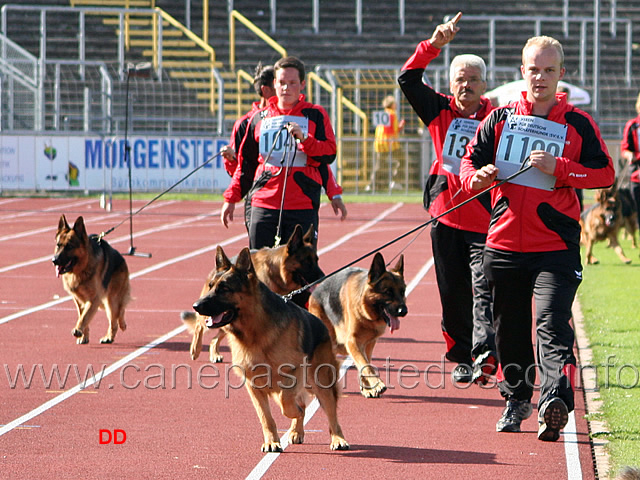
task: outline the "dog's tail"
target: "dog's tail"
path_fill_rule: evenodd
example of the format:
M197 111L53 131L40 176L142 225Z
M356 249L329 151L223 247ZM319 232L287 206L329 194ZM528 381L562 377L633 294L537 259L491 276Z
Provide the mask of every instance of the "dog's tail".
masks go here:
M186 325L190 333L192 334L194 333L197 320L197 316L195 312L188 311L185 311L181 312L181 318L182 322Z

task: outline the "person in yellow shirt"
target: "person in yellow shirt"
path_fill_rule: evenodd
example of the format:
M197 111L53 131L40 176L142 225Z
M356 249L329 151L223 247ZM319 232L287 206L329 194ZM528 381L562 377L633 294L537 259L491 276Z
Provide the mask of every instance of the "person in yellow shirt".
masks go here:
M375 153L374 164L371 174L370 182L366 190L375 190L376 179L376 175L381 166L385 165L385 161L391 162L392 177L389 180L389 188L393 189L396 185L393 179L397 173L400 163L395 152L399 151L400 147L398 140L400 131L404 128L405 123L404 119L399 121L396 111L396 101L393 95L387 95L383 100L382 105L384 109L386 121L377 125L375 131L374 147Z

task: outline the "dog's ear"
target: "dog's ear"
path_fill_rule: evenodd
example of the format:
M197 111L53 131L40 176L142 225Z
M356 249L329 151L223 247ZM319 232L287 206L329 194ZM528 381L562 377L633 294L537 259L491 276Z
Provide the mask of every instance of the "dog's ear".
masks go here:
M303 242L309 244L313 244L316 236L316 232L314 224L311 224L308 230L303 237Z
M61 214L58 227L57 234L58 235L63 231L71 229L68 223L64 214Z
M606 189L600 189L596 191L595 197L596 201L600 204L603 205L605 204L608 196L608 193Z
M383 255L379 252L377 252L374 257L369 271L368 277L369 283L375 283L386 271Z
M73 229L78 236L82 239L88 239L88 234L87 234L83 218L82 216L79 216L74 223Z
M303 246L303 242L302 227L297 223L293 232L287 243L287 249L289 253L293 253L299 249Z
M231 263L221 246L218 245L216 248L216 271L225 271L231 268Z
M239 270L244 271L249 274L253 274L255 273L253 264L251 258L250 249L246 247L241 250L238 256L235 266Z
M404 258L403 254L401 254L393 270L401 276L405 276L403 275L404 269Z

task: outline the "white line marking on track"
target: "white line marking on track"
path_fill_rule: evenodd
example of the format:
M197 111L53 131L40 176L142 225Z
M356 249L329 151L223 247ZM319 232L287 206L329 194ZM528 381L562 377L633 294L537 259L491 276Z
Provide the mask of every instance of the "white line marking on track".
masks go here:
M577 433L577 427L575 419L575 411L572 411L569 415L568 422L563 432L563 437L568 476L568 480L580 480L583 478L579 453Z
M171 259L156 264L152 266L134 273L129 276L133 279L164 267L187 259L196 256L206 253L215 249L217 245L211 245ZM49 302L17 312L13 314L0 318L0 325L21 317L40 311L67 301L71 300L71 296L66 296ZM230 238L219 244L225 245L239 241L246 238L246 234L241 234Z
M1 436L20 426L25 422L41 414L99 380L101 381L105 376L115 371L127 362L145 353L152 348L164 342L186 330L186 326L183 325L166 334L134 352L108 367L100 377L96 375L66 392L43 404L33 410L0 428L0 436ZM160 263L131 275L132 279L168 265L184 260L191 257L200 255L216 248L216 244L211 246L205 247ZM12 315L10 320L28 314L24 312L32 313L71 299L71 296L63 298ZM246 234L241 234L221 242L219 245L226 245L246 238ZM391 208L386 211L386 215L384 213L377 218L382 218L395 210L395 208ZM8 322L7 317L0 319L0 324ZM342 243L339 241L331 245L339 246Z
M77 207L85 205L96 201L92 199L87 199L89 200L74 201L70 203L64 204L48 207L37 211L40 212L47 212ZM4 215L0 218L2 221L9 220L31 215L35 212L32 210L20 212Z
M116 371L123 365L145 353L149 350L161 344L186 330L186 326L183 325L142 347L116 362L111 365L99 374L94 376L80 384L46 402L35 409L5 425L0 430L0 437L31 419L52 408L65 400L78 393L97 382L100 383L104 377Z
M205 219L212 215L218 215L221 210L216 210L209 214L202 214L195 217L166 224L159 227L154 227L134 233L136 238L142 237L151 234L192 223ZM2 273L24 267L43 262L47 262L51 260L51 256L49 255L0 268L0 273ZM113 239L108 240L111 245L121 242L130 240L130 235L123 235L123 236Z

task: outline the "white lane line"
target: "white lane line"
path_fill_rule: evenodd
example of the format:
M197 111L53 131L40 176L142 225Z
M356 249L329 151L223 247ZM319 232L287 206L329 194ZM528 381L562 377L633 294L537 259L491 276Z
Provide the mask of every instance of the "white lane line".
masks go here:
M138 277L175 263L215 250L217 244L196 250L191 252L156 264L152 266L134 273L130 275L130 279L134 279ZM0 318L0 325L36 312L41 311L64 302L71 300L71 296L66 296L55 300L17 312L7 316ZM246 234L241 234L230 238L220 243L220 245L225 245L237 242L246 238Z
M0 242L11 240L53 231L58 227L55 223L50 226L36 229L3 236L0 236ZM120 215L117 211L112 213L93 217L84 216L85 223L89 225L94 222L102 221L108 218L113 220L117 215L128 217L128 213L122 212ZM151 210L155 208L162 207L175 203L177 201L167 201L151 206L147 209ZM50 209L54 209L52 206ZM88 214L92 212L87 212ZM68 220L73 220L69 218ZM58 209L56 206L55 209Z
M33 410L0 428L0 437L33 418L53 407L99 380L118 369L128 361L132 360L158 345L186 330L186 326L183 325L130 354L104 370L105 374L96 375L66 392L63 393ZM169 264L176 263L185 259L205 253L216 248L214 244L213 246L206 247L184 255L176 257L172 260L166 261L138 272L132 275L133 278L151 272ZM246 234L242 234L226 240L219 244L223 246L246 238ZM50 302L44 305L50 306L72 298L68 296L55 302ZM43 310L42 305L31 309L33 311ZM337 246L341 242L335 242ZM4 322L0 318L0 324ZM394 209L388 209L389 212Z
M245 480L260 480L281 453L275 453L267 453L248 475ZM432 257L420 270L407 286L406 294L407 298L413 290L419 283L433 265ZM319 407L319 402L315 398L309 405L306 410L304 421L305 426L317 411ZM340 381L348 368L353 365L353 361L351 357L347 357L343 363L340 372L340 377ZM288 438L284 435L280 440L281 448L284 451L288 445Z
M567 480L580 480L583 478L579 453L577 431L577 427L575 419L575 411L570 412L568 422L563 431L563 437L568 476Z
M185 225L206 219L212 215L218 215L221 210L215 210L210 214L202 214L195 217L166 224L159 227L155 227L135 232L135 237L138 238L151 234ZM51 262L51 255L44 256L0 268L0 273L2 273L13 270L44 262ZM124 235L114 239L107 239L110 244L113 245L119 242L130 240L130 235Z
M116 371L124 365L155 347L174 337L186 329L186 325L183 325L142 347L109 366L103 371L48 401L31 411L7 424L0 428L0 437L35 417L43 413L97 382L100 383L104 377Z
M59 210L63 209L74 208L95 202L95 199L89 199L87 200L75 201L73 202L40 209L36 211L32 210L9 214L1 216L0 220L4 221L31 215L35 213L42 212L47 212Z

